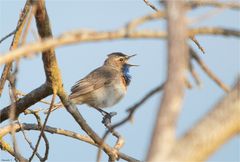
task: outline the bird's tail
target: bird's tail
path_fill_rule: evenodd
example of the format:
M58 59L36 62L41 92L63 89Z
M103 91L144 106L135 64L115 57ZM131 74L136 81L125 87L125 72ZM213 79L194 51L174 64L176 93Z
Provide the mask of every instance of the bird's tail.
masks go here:
M60 108L64 107L62 103L63 102L59 102L56 104L54 104L53 108L51 109L51 113L52 112ZM45 113L43 114L47 114L49 110L49 108L43 112Z

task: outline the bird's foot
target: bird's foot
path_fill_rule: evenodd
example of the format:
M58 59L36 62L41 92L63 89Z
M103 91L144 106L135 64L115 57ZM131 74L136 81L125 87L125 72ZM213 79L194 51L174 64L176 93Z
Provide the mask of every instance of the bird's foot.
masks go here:
M107 128L111 128L111 120L113 116L117 115L117 112L112 112L105 114L103 117L102 122Z
M117 115L117 112L111 112L109 113L101 109L97 109L103 116L102 122L107 128L111 128L111 120L113 116Z

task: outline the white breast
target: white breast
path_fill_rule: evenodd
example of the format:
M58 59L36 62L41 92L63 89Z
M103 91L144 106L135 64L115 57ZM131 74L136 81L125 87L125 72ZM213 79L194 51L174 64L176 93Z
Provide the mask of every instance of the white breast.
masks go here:
M124 84L113 84L115 85L110 85L106 87L99 88L95 94L94 97L94 105L98 108L103 108L110 107L114 105L120 101L124 96L126 93L126 88L122 85Z

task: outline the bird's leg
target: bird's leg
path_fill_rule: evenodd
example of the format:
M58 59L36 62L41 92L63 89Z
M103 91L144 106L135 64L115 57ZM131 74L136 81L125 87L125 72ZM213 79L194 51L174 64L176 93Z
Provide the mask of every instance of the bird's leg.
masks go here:
M111 127L111 118L117 114L116 112L111 112L109 113L99 108L96 108L96 110L97 110L103 115L103 119L102 122L107 128Z
M96 110L97 110L104 116L109 114L109 113L99 108L96 108Z

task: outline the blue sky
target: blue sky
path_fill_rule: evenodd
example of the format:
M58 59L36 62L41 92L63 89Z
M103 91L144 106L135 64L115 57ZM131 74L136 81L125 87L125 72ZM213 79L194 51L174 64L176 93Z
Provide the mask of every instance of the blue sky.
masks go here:
M130 61L141 66L131 69L132 81L128 89L128 93L123 100L112 108L107 109L107 111L115 111L119 114L113 119L113 123L118 121L128 114L124 111L137 101L150 90L163 82L166 77L166 41L154 39L140 39L136 40L119 40L78 44L57 48L56 51L58 61L62 74L64 86L69 93L73 84L94 69L102 65L107 54L115 51L119 51L128 54L139 54ZM142 0L134 0L130 1L122 0L113 1L107 0L103 1L85 0L52 0L46 2L54 37L64 32L82 28L86 29L101 30L113 30L121 27L131 20L154 12L151 8L147 6ZM233 85L234 81L239 73L239 58L240 48L239 46L240 40L233 37L211 36L197 36L197 38L206 51L206 54L202 55L195 45L189 41L189 44L197 51L200 56L209 67L223 82L229 85ZM177 127L177 136L179 137L190 128L209 111L212 106L225 94L196 64L194 64L196 69L200 76L203 83L201 87L194 86L192 90L186 90L184 103L182 111L180 115ZM121 151L134 157L141 160L145 158L149 144L158 106L161 98L161 93L154 96L139 108L134 117L134 121L125 125L118 129L125 139L125 144ZM57 161L95 161L97 152L96 148L88 144L65 137L56 135L46 134L50 142L50 153L48 161L52 162ZM21 59L20 64L17 85L18 89L25 93L27 93L40 85L45 81L45 77L40 55L25 59ZM15 28L20 12L24 5L25 1L0 0L0 39ZM225 10L217 15L205 21L191 25L195 27L205 26L226 27L240 30L240 11ZM240 160L240 138L238 136L229 141L210 157L208 161L215 162L226 161L235 162ZM60 110L51 114L48 124L53 126L75 131L84 134L79 128L70 115L64 110ZM105 128L101 123L101 116L95 111L84 105L78 108L92 128L101 135L105 132ZM143 28L165 30L166 26L165 21L161 20L148 23L140 27ZM208 7L203 7L187 13L190 18L198 17L214 8ZM23 155L29 156L29 148L27 144L23 142L21 133L18 134L18 143ZM10 102L8 96L8 89L6 85L0 103L0 108L7 106ZM8 52L12 37L0 44L0 53ZM34 117L21 115L19 119L23 122L35 122ZM0 159L13 159L9 154L1 151ZM35 142L39 132L31 132L27 134ZM31 108L47 108L47 105L37 104ZM112 145L116 139L109 137L108 143ZM28 38L29 42L34 41L31 31ZM31 30L36 31L35 22L32 22ZM43 153L44 147L40 145L40 153ZM104 154L103 161L107 161L107 157ZM8 122L3 122L1 126L8 124ZM5 140L10 140L10 137L6 137ZM194 83L191 77L190 82ZM1 72L4 67L0 67ZM156 6L160 6L155 2ZM48 96L47 100L51 100Z

